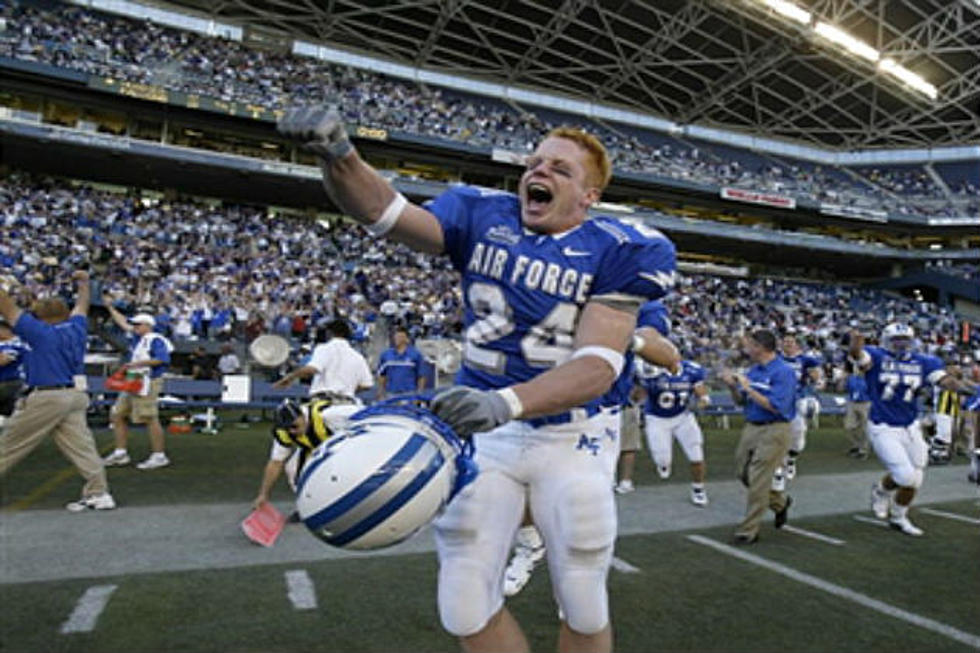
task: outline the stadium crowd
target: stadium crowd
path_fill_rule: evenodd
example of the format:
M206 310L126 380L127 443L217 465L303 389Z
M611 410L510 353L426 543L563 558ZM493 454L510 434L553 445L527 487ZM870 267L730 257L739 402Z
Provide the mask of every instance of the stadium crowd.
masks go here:
M300 98L305 102L337 102L346 121L524 153L529 152L542 134L558 122L573 123L597 133L610 150L618 170L723 186L732 186L781 193L817 201L910 214L942 216L977 215L980 211L976 184L962 180L948 184L949 195L920 167L858 169L851 171L682 140L622 125L601 124L579 117L524 108L492 99L455 93L301 56L250 49L236 42L70 6L51 11L16 1L0 2L5 29L0 30L0 55L58 66L97 75L278 110Z
M70 270L92 264L101 289L123 310L153 308L160 331L174 339L235 339L246 342L263 333L277 333L299 345L314 338L314 329L338 315L347 316L364 332L380 316L408 325L412 337L458 337L461 305L458 277L446 260L411 252L403 246L373 239L351 226L324 225L305 216L269 214L268 209L194 201L143 198L14 173L0 181L0 226L6 235L0 244L0 274L16 276L25 296L37 295L52 280L68 291ZM959 318L945 308L847 285L701 275L684 276L667 302L674 320L673 337L686 355L715 370L725 365L739 334L755 325L798 332L809 350L822 356L829 368L844 357L843 337L853 326L874 332L884 322L901 321L915 326L927 351L953 357ZM980 349L980 329L975 327L973 349Z

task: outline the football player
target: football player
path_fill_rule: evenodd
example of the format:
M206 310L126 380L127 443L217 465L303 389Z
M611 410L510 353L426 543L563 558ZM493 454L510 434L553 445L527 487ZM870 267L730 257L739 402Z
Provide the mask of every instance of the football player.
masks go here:
M914 330L905 324L892 323L884 329L879 346L865 346L863 335L856 331L850 335L849 359L864 372L871 400L868 431L870 441L876 455L888 470L882 479L872 486L871 501L873 511L879 519L887 519L893 528L911 536L921 536L924 532L908 519L908 508L923 480L923 472L927 462L927 449L917 417L916 392L923 384L970 392L975 391L974 384L955 378L947 373L940 358L913 351Z
M288 109L278 124L280 132L320 157L326 190L340 209L365 226L374 237L388 236L424 252L447 255L461 275L465 306L463 359L456 386L434 397L431 409L461 436L473 435L480 475L450 503L435 525L439 561L438 604L443 625L469 651L528 651L523 632L503 603L503 574L509 550L527 501L547 547L553 589L561 611L558 650L610 651L613 642L606 583L616 532L616 514L607 449L616 445L605 433L617 423L603 408L602 398L621 371L640 305L667 293L675 280L675 248L660 232L645 233L608 217L589 217L588 210L600 198L611 177L611 162L598 139L574 127L552 130L529 157L516 194L464 186L453 187L424 207L410 203L356 153L337 112L324 106Z
M816 401L814 392L823 388L824 382L820 360L803 352L796 334L791 331L784 335L781 345L781 355L794 371L797 379L796 406L796 416L791 423L791 439L790 448L785 461L785 480L793 480L797 472L797 459L805 447L808 424L807 420L810 403Z
M331 399L320 399L304 404L291 400L284 400L275 410L270 454L264 470L258 493L252 504L253 509L258 509L269 500L269 493L285 468L290 486L295 489L295 479L309 455L316 447L344 425L350 416L362 408L356 403L340 403Z
M647 396L645 407L645 434L651 456L661 479L667 479L671 474L673 439L677 440L689 461L692 481L691 500L695 506L704 507L709 503L704 485L705 471L702 431L691 409L691 398L697 397L698 406L702 408L710 404L710 396L704 383L706 375L703 367L691 360L683 360L679 371L671 372L659 367L643 365L638 366L639 377Z

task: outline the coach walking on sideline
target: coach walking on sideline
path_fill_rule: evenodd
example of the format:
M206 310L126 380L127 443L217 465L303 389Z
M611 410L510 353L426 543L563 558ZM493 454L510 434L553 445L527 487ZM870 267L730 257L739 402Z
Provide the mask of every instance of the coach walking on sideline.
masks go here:
M128 437L128 418L134 423L146 423L149 435L151 452L148 458L137 465L138 469L146 471L168 466L170 461L165 452L165 436L159 417L158 401L163 387L163 375L169 368L173 346L168 339L154 331L155 319L149 313L139 313L127 320L106 298L104 302L114 322L125 331L130 342L129 361L122 365L120 369L140 374L143 381L141 392L135 393L121 392L111 410L116 449L103 460L106 466L120 466L129 464L130 460L127 449Z
M36 300L30 312L22 311L5 290L0 287L0 316L14 326L14 332L32 347L25 357L27 391L0 437L0 477L34 449L48 433L52 433L56 444L86 480L80 500L67 504L68 511L81 512L87 509L104 510L116 508L115 501L109 492L104 467L91 432L86 423L88 396L76 378L84 379L84 358L87 333L87 314L90 303L90 288L88 272L76 271L72 277L78 284L74 309L70 313L65 303L55 296Z
M790 424L796 413L795 394L797 381L794 371L776 352L776 338L770 330L757 330L744 339L744 350L755 364L744 375L727 372L721 377L728 386L735 402L744 406L745 423L735 456L737 478L748 488L747 508L746 515L735 531L735 544L751 544L758 540L758 532L763 515L767 506L776 513L775 524L777 529L785 525L791 500L782 488L773 488L773 474L784 459L790 446L791 436Z

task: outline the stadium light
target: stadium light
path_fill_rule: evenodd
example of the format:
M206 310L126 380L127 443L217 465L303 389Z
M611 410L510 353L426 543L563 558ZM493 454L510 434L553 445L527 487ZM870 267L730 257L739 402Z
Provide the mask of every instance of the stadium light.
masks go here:
M885 57L877 64L880 70L893 76L910 87L926 95L931 99L936 99L938 92L937 88L919 75L900 65L893 59Z
M814 32L818 35L842 47L847 51L855 55L874 63L879 60L880 54L877 50L840 29L824 21L819 21L814 28Z
M792 20L796 21L805 25L809 25L812 17L811 13L791 2L784 0L759 0L765 5L772 9L777 13Z

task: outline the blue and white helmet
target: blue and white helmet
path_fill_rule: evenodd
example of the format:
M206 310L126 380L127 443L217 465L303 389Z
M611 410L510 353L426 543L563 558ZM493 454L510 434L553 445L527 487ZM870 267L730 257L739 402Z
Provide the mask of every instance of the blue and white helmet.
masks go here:
M404 400L377 404L353 415L343 429L315 449L299 474L297 485L297 508L300 518L313 534L331 546L361 550L383 548L405 540L436 517L462 488L475 479L477 472L471 441L463 441L443 422L425 409Z
M881 341L881 346L885 349L893 353L903 354L911 351L914 341L915 334L913 329L909 326L901 323L889 323L882 332Z

